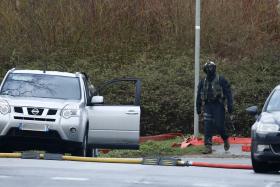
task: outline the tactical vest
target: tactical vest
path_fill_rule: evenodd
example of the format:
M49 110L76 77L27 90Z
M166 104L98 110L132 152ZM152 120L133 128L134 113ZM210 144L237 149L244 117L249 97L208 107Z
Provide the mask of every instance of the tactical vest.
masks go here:
M214 79L210 82L205 78L203 81L203 86L201 90L201 97L202 101L207 102L220 101L218 102L224 103L224 98L222 86L220 84L220 79L219 75L216 75ZM210 91L211 93L208 92Z

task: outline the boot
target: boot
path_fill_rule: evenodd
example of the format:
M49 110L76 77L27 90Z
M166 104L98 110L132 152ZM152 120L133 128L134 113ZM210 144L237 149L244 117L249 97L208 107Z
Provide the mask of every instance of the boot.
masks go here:
M205 148L203 152L201 153L206 154L211 154L212 152L212 146L210 145L205 145Z
M224 141L224 150L227 151L230 149L230 144L228 140L228 139Z

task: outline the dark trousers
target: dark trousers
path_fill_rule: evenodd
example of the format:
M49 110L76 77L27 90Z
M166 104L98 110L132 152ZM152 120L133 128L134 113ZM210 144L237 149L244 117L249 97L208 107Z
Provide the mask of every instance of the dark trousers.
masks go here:
M224 104L221 103L217 101L218 102L206 102L204 106L204 131L205 136L204 143L206 145L212 145L212 137L215 132L216 131L217 131L224 141L228 139L228 136L225 130L225 111Z

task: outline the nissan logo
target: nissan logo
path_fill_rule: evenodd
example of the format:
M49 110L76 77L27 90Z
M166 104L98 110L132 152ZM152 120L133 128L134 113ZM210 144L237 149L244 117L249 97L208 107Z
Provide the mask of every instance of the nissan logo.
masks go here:
M38 115L39 113L39 109L37 108L33 108L35 109L32 109L31 113L34 115Z

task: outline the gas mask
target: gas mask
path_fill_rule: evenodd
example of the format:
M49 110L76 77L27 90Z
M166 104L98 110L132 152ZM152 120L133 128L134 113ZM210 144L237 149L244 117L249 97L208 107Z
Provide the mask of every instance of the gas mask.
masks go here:
M203 69L207 76L207 79L211 81L212 80L215 78L216 72L216 66L214 62L208 61L210 62L208 62L204 65L204 69Z

